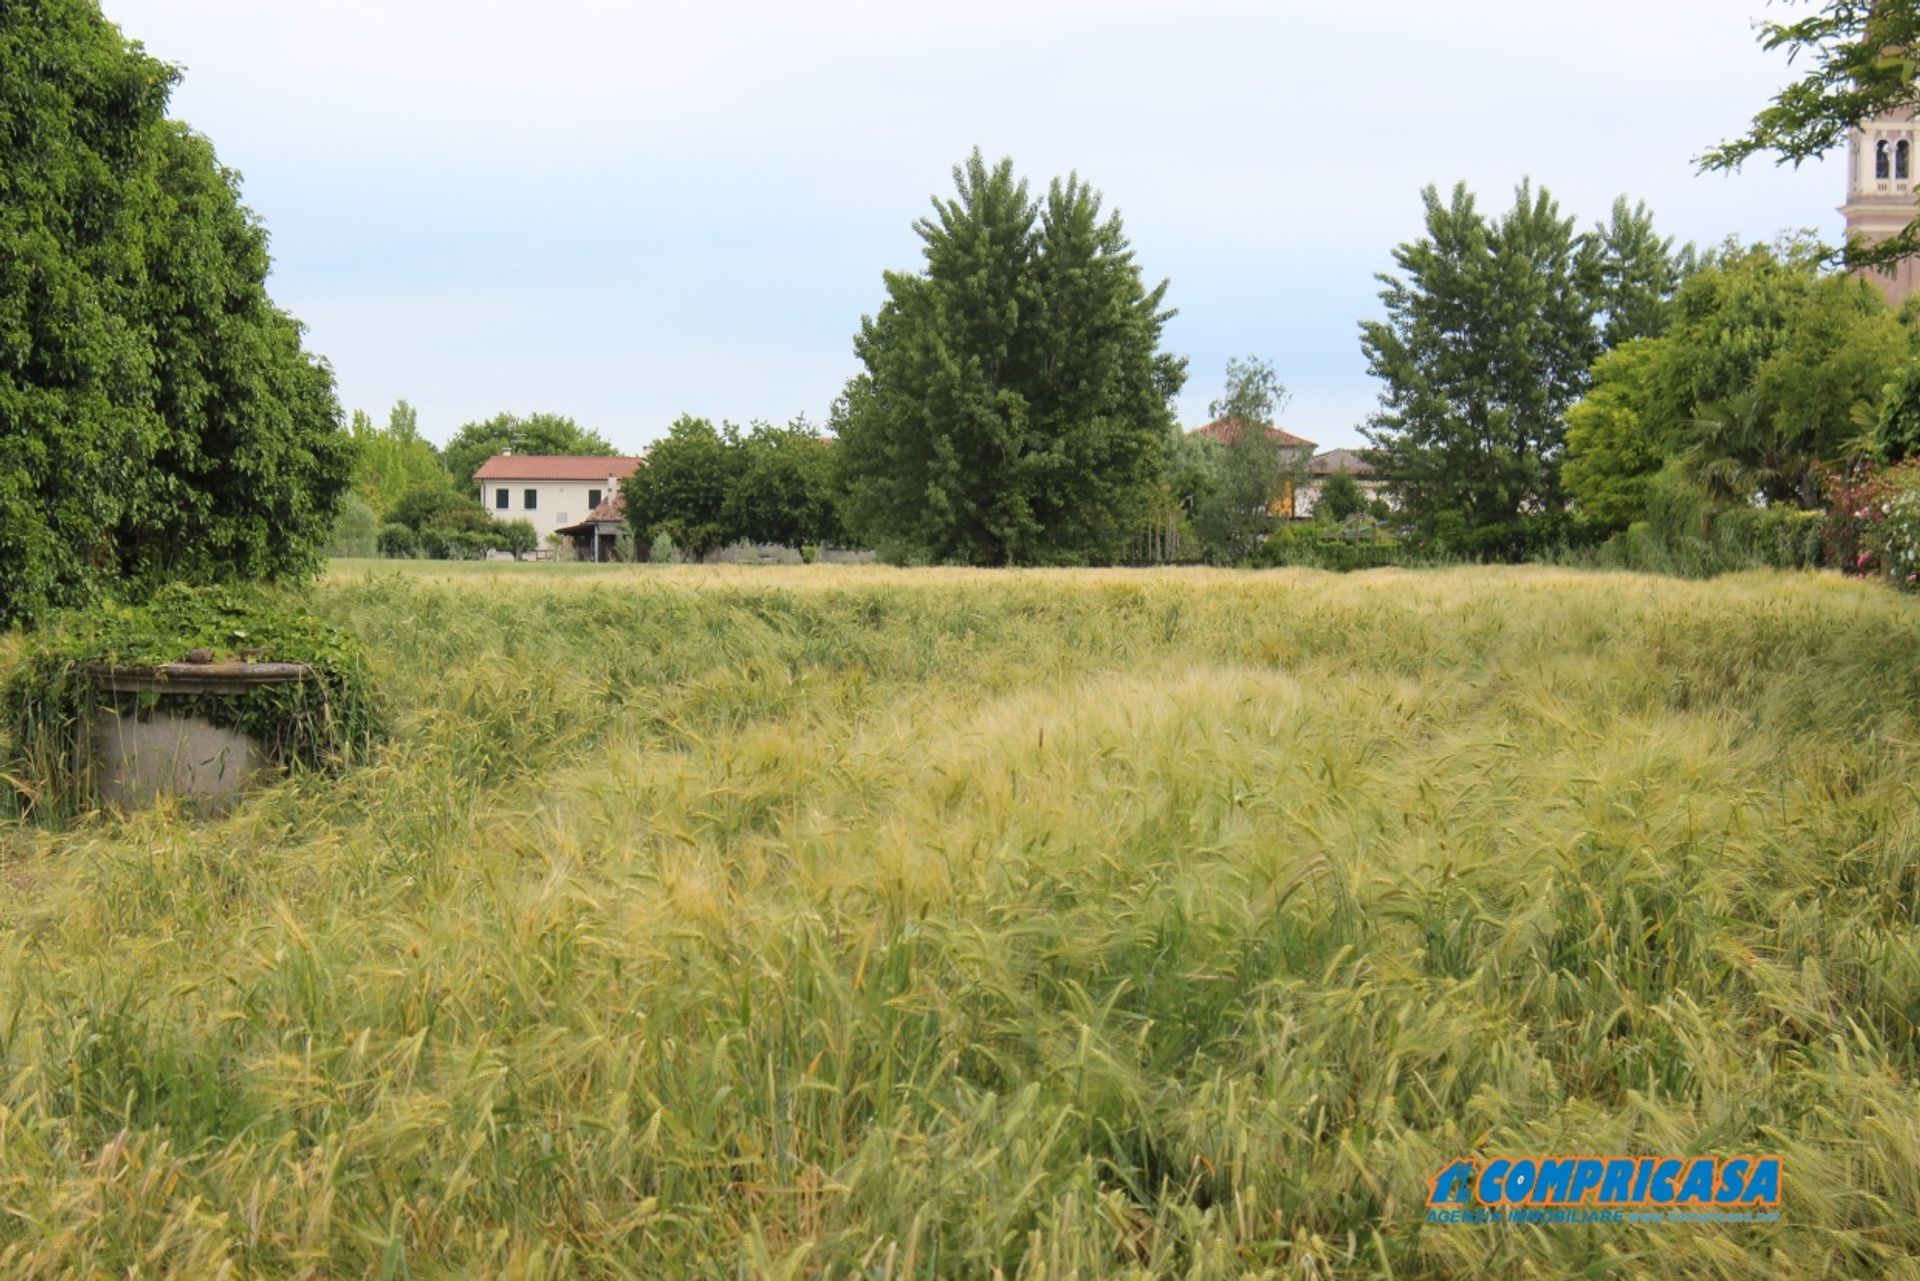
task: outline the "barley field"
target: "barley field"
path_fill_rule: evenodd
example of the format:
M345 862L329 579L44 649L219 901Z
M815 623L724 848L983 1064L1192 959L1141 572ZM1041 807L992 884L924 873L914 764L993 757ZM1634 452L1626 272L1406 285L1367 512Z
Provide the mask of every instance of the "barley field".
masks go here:
M54 830L0 823L0 1277L423 1278L1917 1277L1920 1267L1920 604L1828 576L1763 574L1699 582L1533 568L1359 574L392 565L340 562L312 597L366 643L395 734L371 766L282 781L215 823L159 811ZM1779 1223L1480 1227L1425 1223L1427 1183L1447 1159L1474 1153L1781 1153L1786 1170Z

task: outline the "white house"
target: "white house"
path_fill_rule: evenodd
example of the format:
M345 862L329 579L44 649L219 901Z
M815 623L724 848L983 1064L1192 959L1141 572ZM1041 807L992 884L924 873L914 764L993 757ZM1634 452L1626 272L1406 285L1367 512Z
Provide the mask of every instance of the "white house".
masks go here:
M633 457L518 455L507 452L490 458L473 474L482 504L496 520L531 520L542 541L550 534L580 521L617 495L619 483L637 470L642 460Z

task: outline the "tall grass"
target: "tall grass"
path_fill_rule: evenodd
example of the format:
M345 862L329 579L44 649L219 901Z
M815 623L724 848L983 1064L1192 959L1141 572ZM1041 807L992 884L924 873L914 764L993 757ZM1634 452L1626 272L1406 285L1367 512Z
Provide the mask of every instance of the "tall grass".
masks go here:
M1818 576L1738 575L1706 584L1550 569L1268 574L394 566L337 570L316 608L360 635L391 700L396 733L382 757L339 778L292 777L210 825L161 811L59 833L0 826L0 1276L758 1277L1913 1276L1920 1247L1920 805L1920 608L1889 593ZM1787 1171L1782 1222L1721 1227L1475 1228L1424 1224L1426 1182L1447 1158L1473 1152L1783 1152Z

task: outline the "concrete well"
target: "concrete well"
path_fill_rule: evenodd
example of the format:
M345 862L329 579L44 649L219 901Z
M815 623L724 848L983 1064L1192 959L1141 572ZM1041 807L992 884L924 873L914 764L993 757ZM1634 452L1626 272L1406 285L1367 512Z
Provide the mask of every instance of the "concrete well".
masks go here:
M180 798L201 814L214 815L230 810L250 783L275 765L254 737L170 710L171 695L238 694L258 685L302 681L313 675L305 664L265 663L178 663L141 667L98 664L87 672L105 691L159 695L150 712L102 712L92 730L96 787L101 804L126 811L146 807L163 797Z

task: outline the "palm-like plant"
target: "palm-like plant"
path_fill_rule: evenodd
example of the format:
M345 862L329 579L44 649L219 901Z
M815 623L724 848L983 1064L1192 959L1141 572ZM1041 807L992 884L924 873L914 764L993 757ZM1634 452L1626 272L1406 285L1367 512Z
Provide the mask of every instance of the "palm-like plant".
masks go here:
M1818 501L1814 461L1791 426L1785 425L1757 390L1749 389L1725 400L1703 405L1693 421L1694 441L1681 458L1686 472L1712 499L1748 505L1761 498L1769 504L1787 502L1810 508Z

